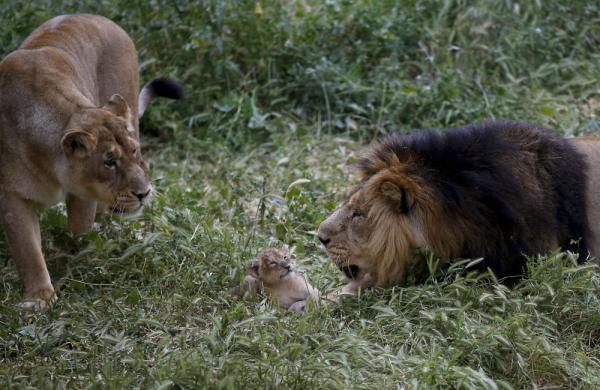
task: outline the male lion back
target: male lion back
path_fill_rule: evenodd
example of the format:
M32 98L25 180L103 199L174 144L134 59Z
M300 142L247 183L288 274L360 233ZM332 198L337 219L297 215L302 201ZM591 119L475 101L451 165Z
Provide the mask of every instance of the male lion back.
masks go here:
M487 222L480 219L477 224L482 227L481 242L475 242L467 246L472 253L464 253L465 257L485 256L484 266L492 268L500 277L521 275L527 255L532 256L545 253L558 247L580 253L580 261L584 261L588 254L587 242L589 234L586 205L586 163L571 142L549 129L527 123L514 121L500 121L465 127L465 133L451 142L468 146L469 140L483 153L489 153L489 162L484 155L479 156L479 170L488 170L491 178L496 181L495 185L489 186L481 176L471 175L470 190L476 193L479 186L491 193L474 195L470 213L485 211L489 213Z
M588 254L587 242L589 234L586 205L586 163L571 142L550 129L527 123L514 121L501 121L467 127L477 137L478 133L487 138L479 142L494 142L500 153L496 154L498 161L489 161L492 176L497 180L496 194L488 194L480 199L488 206L494 217L488 221L487 226L498 225L500 230L486 232L487 237L496 237L496 239L483 238L485 242L473 245L473 249L488 246L482 253L470 253L471 257L485 255L484 265L491 268L500 276L513 276L522 274L526 255L533 256L546 253L558 247L580 253L580 261L584 261ZM478 184L476 179L472 185Z
M536 175L539 182L552 207L541 212L555 216L557 244L564 250L569 250L580 253L579 262L584 261L588 254L588 242L590 234L588 223L588 206L586 198L589 168L584 158L571 141L560 136L553 130L520 122L508 122L509 130L507 136L519 141L523 149L535 155L536 160L531 168L531 176Z

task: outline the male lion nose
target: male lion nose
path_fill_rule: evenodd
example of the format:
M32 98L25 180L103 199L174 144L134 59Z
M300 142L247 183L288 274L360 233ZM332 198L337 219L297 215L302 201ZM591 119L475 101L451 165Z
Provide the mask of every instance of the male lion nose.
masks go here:
M331 240L332 239L323 238L320 236L318 236L318 238L323 245L326 246L327 246L327 245Z
M132 194L138 198L140 202L150 194L151 190L150 189L143 193L138 193L134 191L132 191Z

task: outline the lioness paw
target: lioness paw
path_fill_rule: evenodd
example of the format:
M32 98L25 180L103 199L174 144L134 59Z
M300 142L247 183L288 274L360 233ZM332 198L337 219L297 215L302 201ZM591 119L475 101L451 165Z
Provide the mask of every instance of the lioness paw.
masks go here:
M39 298L35 298L27 299L15 305L17 308L24 311L39 312L44 312L48 310L57 300L56 294L49 300L44 300Z

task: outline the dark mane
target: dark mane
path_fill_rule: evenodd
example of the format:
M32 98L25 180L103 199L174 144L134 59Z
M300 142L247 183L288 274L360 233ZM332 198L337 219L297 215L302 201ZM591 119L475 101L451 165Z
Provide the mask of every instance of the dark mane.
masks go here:
M483 268L489 267L500 277L521 275L527 257L545 253L559 245L562 249L580 252L580 262L588 256L587 245L588 230L585 200L586 164L570 142L549 129L522 122L500 121L449 129L441 133L429 130L409 135L391 134L381 140L366 157L359 161L358 167L365 180L379 172L383 166L390 168L401 164L406 175L417 177L431 189L444 215L436 223L443 224L456 223L456 229L464 229L455 237L464 237L460 253L454 253L454 257L473 258L484 257ZM428 232L435 232L435 227L429 227Z

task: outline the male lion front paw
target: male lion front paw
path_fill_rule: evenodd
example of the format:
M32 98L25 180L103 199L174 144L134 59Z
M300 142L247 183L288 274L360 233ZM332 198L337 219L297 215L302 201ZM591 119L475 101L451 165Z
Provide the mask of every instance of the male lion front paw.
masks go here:
M306 301L304 300L302 301L298 301L291 305L288 310L299 314L303 314L306 310Z

